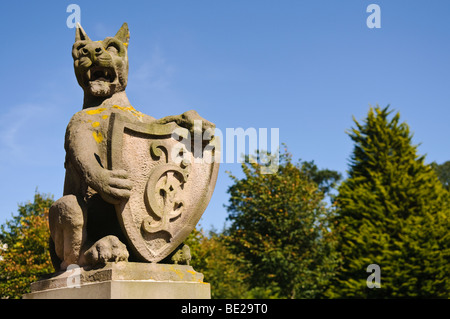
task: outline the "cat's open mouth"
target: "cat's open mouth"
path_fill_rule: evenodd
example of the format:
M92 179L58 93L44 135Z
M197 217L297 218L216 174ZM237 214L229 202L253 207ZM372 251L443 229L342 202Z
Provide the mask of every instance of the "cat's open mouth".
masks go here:
M98 81L109 82L111 83L115 81L116 75L114 68L97 67L93 67L93 68L87 70L87 77L89 81Z

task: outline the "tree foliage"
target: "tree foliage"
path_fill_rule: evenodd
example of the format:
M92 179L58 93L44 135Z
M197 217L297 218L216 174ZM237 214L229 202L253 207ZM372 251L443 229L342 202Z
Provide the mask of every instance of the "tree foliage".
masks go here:
M312 181L317 184L319 191L325 194L329 194L331 190L335 188L338 182L341 180L342 176L339 172L333 170L325 169L319 169L314 163L314 161L305 161L300 163L300 169L304 175Z
M443 185L446 190L450 191L450 161L447 161L441 164L433 163L431 164L433 168L436 172L438 176L439 179Z
M310 176L318 173L308 169L315 165L294 164L289 153L285 152L279 155L280 160L276 174L263 174L257 161L243 163L242 167L245 177L241 179L229 174L235 183L229 188L230 201L227 207L231 224L227 232L226 242L232 253L239 257L244 272L249 275L244 279L249 287L263 296L271 295L283 298L312 298L322 296L338 262L337 254L334 248L334 237L328 222L331 213L323 201L324 195Z
M355 122L356 126L348 133L355 144L351 159L347 179L339 185L337 196L330 194L342 177L338 172L318 168L313 161L293 163L291 155L286 150L277 157L264 153L265 161L278 164L276 174L264 174L257 160L242 163L243 179L229 174L234 182L228 191L230 198L227 207L230 225L221 232L211 231L207 234L200 228L193 231L185 242L191 249L193 268L204 274L205 281L211 283L212 298L237 298L406 297L450 297L450 285L448 267L450 263L450 194L449 190L450 163L425 165L425 157L418 155L407 124L401 123L398 112L393 117L389 108L371 108L364 123ZM0 298L19 298L29 291L30 283L53 271L48 246L48 211L53 201L52 196L36 193L33 202L19 205L18 214L0 228ZM366 282L369 275L366 271L369 264L378 264L381 268L381 288L368 289ZM334 201L334 207L328 207L324 200L327 195Z
M448 275L450 234L449 229L449 193L444 190L431 166L424 163L424 157L417 155L417 147L412 144L412 136L406 123L400 123L400 114L396 114L390 119L389 107L383 108L371 108L364 123L355 122L356 126L349 134L355 144L347 179L341 184L337 198L338 215L336 219L339 241L338 248L343 256L343 265L332 290L331 297L449 297L450 289ZM369 289L366 285L368 274L365 269L371 264L378 264L381 269L381 289Z
M224 233L218 233L211 230L207 236L202 229L198 230L194 229L185 242L190 247L192 257L191 264L195 270L203 273L205 282L211 283L211 297L214 299L230 299L251 298L252 296L247 285L244 282L246 276L236 255L231 253L225 242L226 240Z
M18 206L18 215L0 227L0 241L3 245L5 249L1 252L0 269L0 298L21 298L23 294L29 292L30 284L39 279L42 275L50 273L54 271L52 265L48 245L49 235L48 216L48 212L53 200L51 196L42 194L36 192L33 203L29 202Z

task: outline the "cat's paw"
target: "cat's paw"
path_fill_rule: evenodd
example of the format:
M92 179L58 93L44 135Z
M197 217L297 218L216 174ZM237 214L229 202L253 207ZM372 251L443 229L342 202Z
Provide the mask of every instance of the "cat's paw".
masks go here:
M99 240L92 245L84 254L87 264L92 266L103 265L107 262L127 261L129 256L126 246L115 236L109 235Z
M189 265L191 260L191 256L190 249L188 245L182 244L170 255L169 256L170 260L169 263L183 265Z

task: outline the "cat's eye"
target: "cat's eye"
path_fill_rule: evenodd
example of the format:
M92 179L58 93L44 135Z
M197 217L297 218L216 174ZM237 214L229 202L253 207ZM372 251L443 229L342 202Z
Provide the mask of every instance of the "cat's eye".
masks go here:
M76 49L80 55L85 55L89 52L88 51L85 47L85 44L81 44L77 46Z
M108 46L107 49L107 50L109 53L118 54L119 51L115 45L112 44Z

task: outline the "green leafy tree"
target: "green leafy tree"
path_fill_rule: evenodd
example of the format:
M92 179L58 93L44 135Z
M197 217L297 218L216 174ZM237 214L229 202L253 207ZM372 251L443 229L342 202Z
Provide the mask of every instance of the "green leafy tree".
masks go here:
M328 222L332 211L325 206L323 193L311 177L317 176L317 172L309 171L313 163L292 163L291 155L286 151L279 156L278 171L274 174L263 174L257 161L245 161L242 166L245 177L240 179L230 174L234 184L227 190L231 196L227 208L231 225L227 232L226 242L231 252L237 256L246 277L245 281L254 297L266 298L270 297L289 298L315 298L322 297L330 279L334 275L338 262L338 255L334 248L335 239ZM268 155L274 163L277 157Z
M327 195L336 187L337 183L341 180L342 176L339 172L327 169L320 169L314 164L314 160L309 162L305 161L301 163L300 170L312 181L316 183L320 192L322 192Z
M18 210L19 214L5 224L0 227L0 240L3 248L1 252L0 269L0 298L21 298L23 294L29 292L30 284L39 279L42 275L50 273L54 271L51 261L48 245L49 235L48 216L48 212L53 200L51 196L41 194L36 192L33 203L29 202L25 204L19 205Z
M251 298L248 287L244 282L246 276L236 255L232 254L226 245L226 238L224 234L210 231L208 236L205 235L203 230L194 229L185 242L190 248L192 257L191 264L196 271L203 273L205 282L211 283L211 297L214 299L236 299Z
M433 163L431 164L437 174L439 179L443 185L446 190L450 191L450 161L446 161L445 163L441 164Z
M348 133L355 144L347 179L340 185L336 201L338 213L336 219L339 242L338 249L342 253L343 263L339 276L329 291L330 297L385 298L418 297L450 297L448 267L450 263L449 193L444 190L431 166L424 163L424 156L417 155L417 147L412 144L412 137L407 123L400 123L400 116L397 112L391 119L389 107L383 108L370 108L366 121L361 124L355 120L356 127ZM370 264L378 264L381 270L381 288L367 288L367 279L370 274L365 271Z

